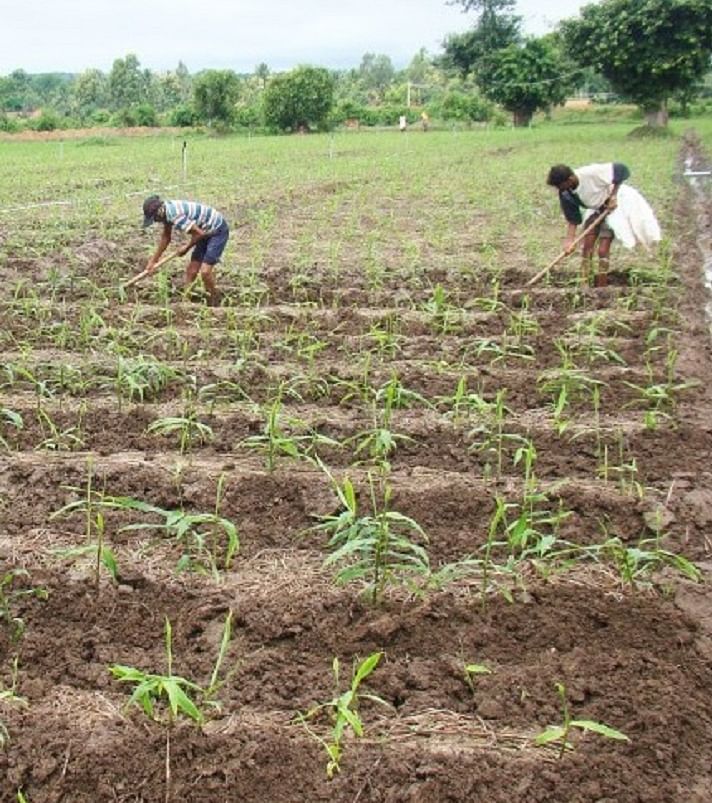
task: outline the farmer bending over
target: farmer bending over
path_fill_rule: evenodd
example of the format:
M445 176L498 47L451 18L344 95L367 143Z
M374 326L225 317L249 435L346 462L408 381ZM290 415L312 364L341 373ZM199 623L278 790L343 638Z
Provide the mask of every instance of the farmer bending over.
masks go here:
M219 294L215 285L214 267L219 261L229 237L229 227L221 213L202 203L184 200L161 200L159 196L153 195L145 200L143 206L144 218L143 225L144 229L155 222L163 223L163 229L157 249L145 267L149 274L153 273L155 265L171 241L173 227L190 235L190 242L178 252L181 256L193 249L190 261L186 269L185 278L186 287L190 287L195 281L199 273L208 296L208 304L215 307L219 302Z
M590 164L572 171L569 166L561 164L551 167L546 183L558 189L561 209L568 224L564 248L567 253L572 253L577 225L586 224L581 209L596 210L587 216L590 222L604 211L611 212L617 208L617 196L620 185L631 175L628 167L621 163ZM587 283L591 272L594 248L598 239L598 273L595 279L595 287L606 287L608 282L609 257L614 231L605 216L583 239L582 254L582 279Z

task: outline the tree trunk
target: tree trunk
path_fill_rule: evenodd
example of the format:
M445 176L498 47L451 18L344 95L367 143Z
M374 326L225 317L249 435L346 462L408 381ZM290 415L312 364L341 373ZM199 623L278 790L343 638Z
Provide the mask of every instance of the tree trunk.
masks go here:
M667 126L668 120L668 113L666 103L662 102L657 108L649 108L645 109L646 124L652 128L663 128Z
M527 110L523 110L513 110L513 125L516 127L525 127L530 125L532 119L533 113Z

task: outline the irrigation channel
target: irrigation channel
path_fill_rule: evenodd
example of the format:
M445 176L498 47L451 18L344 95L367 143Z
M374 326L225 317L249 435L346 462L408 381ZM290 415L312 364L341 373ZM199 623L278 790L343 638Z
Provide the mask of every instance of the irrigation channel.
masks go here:
M703 161L700 165L699 149L689 151L685 161L685 171L683 175L690 183L696 202L697 225L700 233L698 240L698 244L703 260L703 271L705 276L707 289L711 297L707 302L706 309L712 332L712 220L710 214L711 203L712 171L709 161Z

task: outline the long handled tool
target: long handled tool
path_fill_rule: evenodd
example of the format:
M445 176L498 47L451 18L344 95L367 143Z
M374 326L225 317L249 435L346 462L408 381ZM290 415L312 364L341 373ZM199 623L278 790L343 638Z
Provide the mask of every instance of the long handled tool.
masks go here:
M159 260L153 267L153 271L146 269L135 275L124 284L124 288L127 288L131 286L147 276L163 265L175 258L182 255L180 251L175 251Z
M568 249L561 252L552 262L539 272L526 283L526 286L530 286L536 283L561 261L572 253L577 245L606 217L610 210L606 209L595 217L591 223L575 238Z

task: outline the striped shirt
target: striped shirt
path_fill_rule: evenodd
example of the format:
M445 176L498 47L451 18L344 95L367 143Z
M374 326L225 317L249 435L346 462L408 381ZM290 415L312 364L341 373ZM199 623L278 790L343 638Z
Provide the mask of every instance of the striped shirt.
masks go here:
M182 200L165 201L166 221L181 231L189 232L195 225L207 234L212 234L224 224L224 218L217 210L207 205L197 202Z

